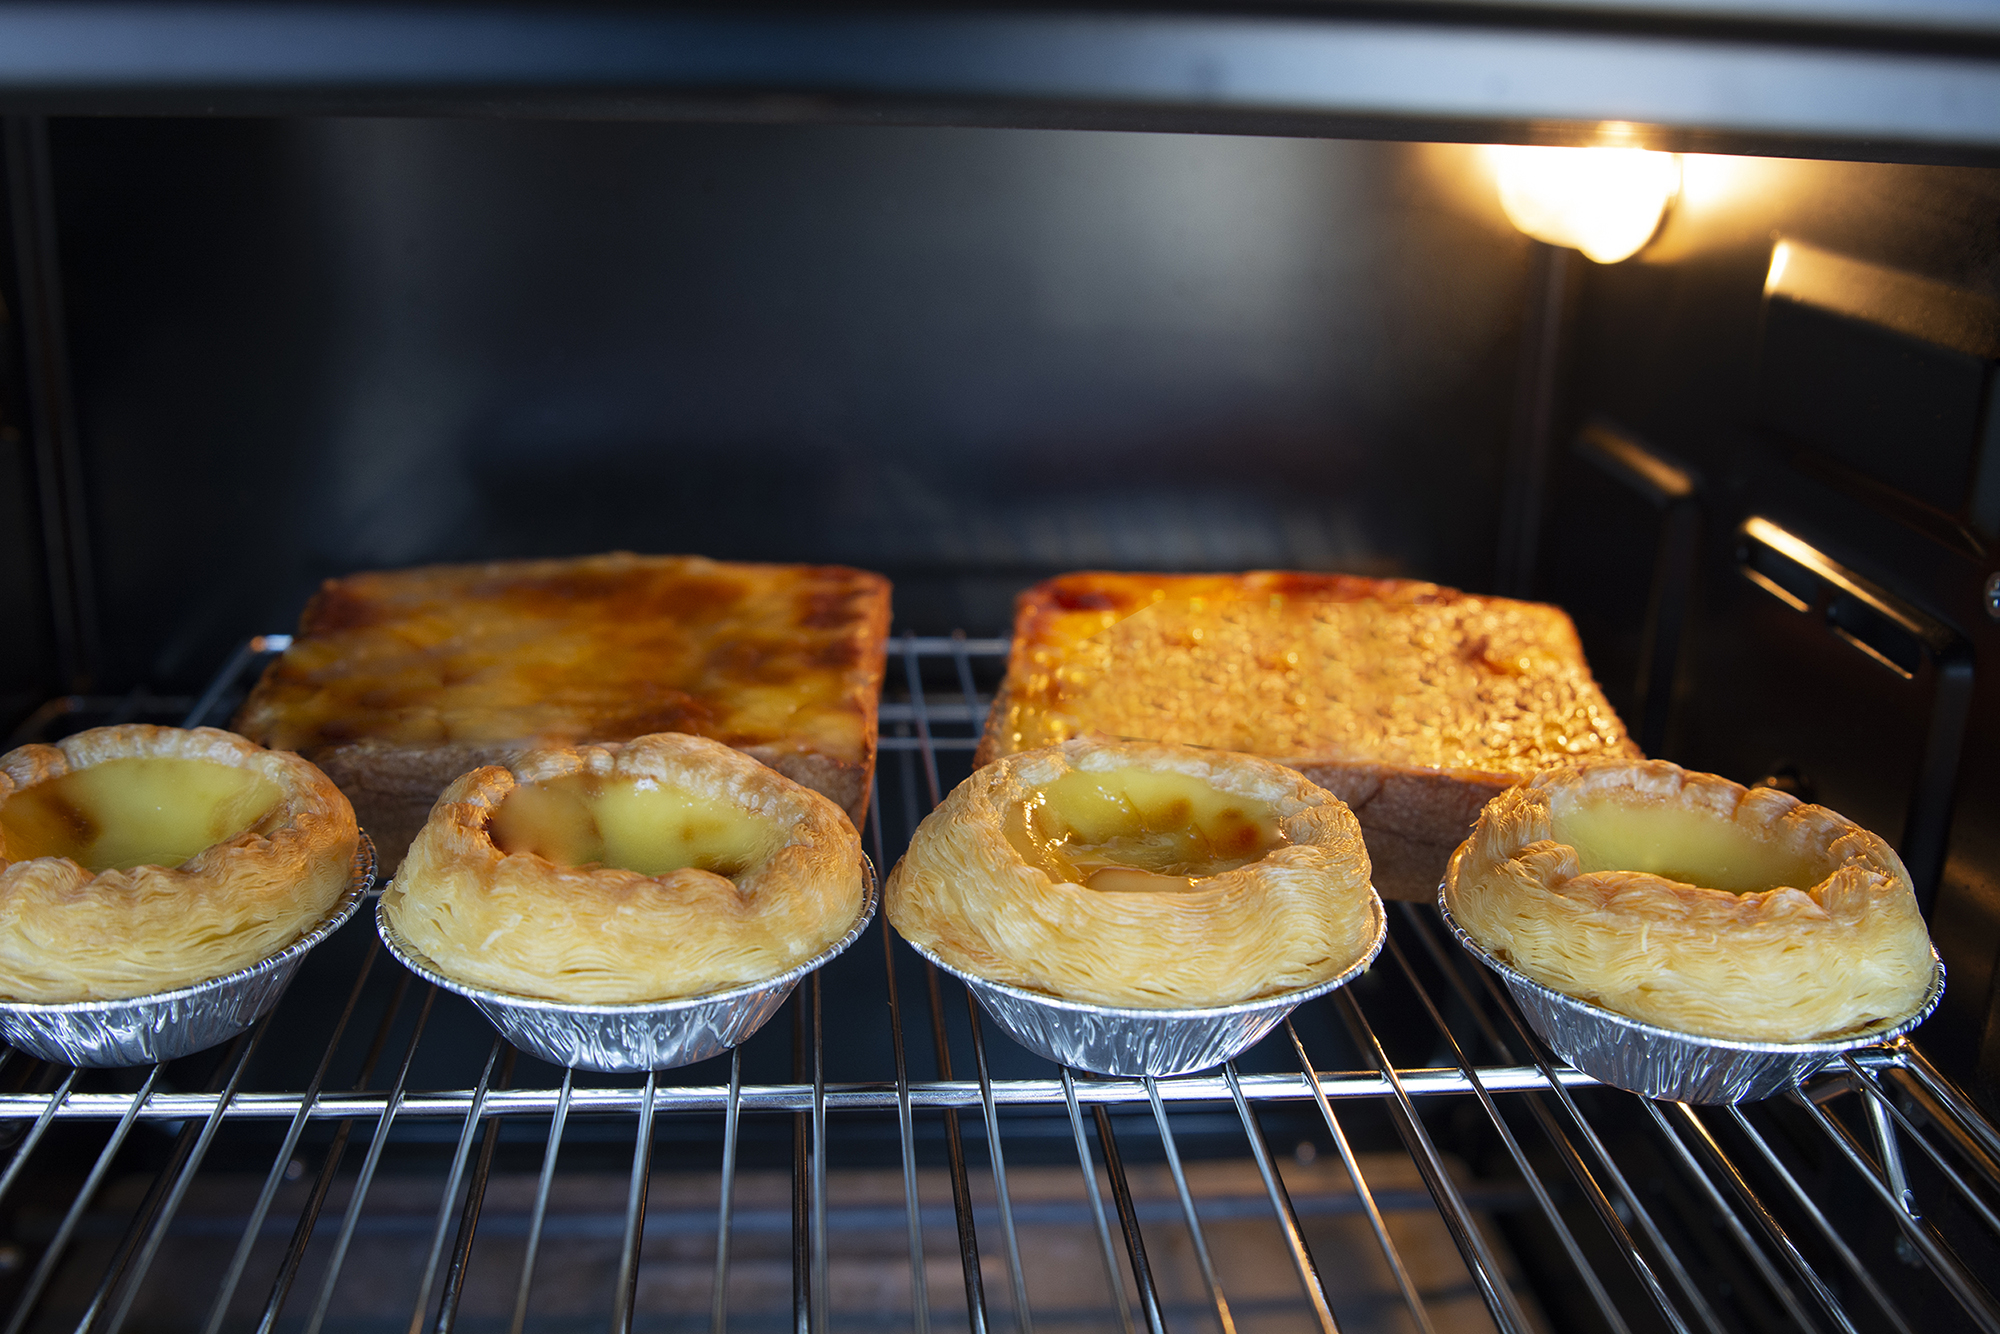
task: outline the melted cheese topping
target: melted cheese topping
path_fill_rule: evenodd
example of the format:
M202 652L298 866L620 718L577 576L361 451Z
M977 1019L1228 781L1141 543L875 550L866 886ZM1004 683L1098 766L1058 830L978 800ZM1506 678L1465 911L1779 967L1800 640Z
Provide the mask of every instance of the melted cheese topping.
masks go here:
M283 795L277 786L249 769L192 759L136 757L107 760L16 791L0 805L0 839L4 839L4 859L10 862L42 857L65 857L92 872L147 866L176 867L208 848L253 828L275 807Z
M303 751L362 738L411 745L457 742L622 740L655 732L689 732L739 747L774 744L856 765L868 761L889 589L881 577L840 567L725 564L697 558L617 555L361 574L327 583L303 616L300 636L257 687L239 719L239 728L270 747Z
M1426 583L1266 572L1235 576L1070 575L1023 595L1005 700L993 736L1000 755L1059 742L1089 732L1226 749L1291 761L1368 762L1525 775L1569 758L1637 754L1589 673L1573 629L1561 610L1547 605L1470 596Z
M1554 840L1575 849L1581 873L1614 871L1639 872L1690 885L1741 894L1758 893L1781 887L1810 889L1832 872L1824 858L1810 857L1721 813L1676 806L1646 805L1603 799L1551 813Z
M505 854L532 853L565 867L605 866L657 877L690 866L733 878L764 859L787 838L785 829L726 800L661 783L658 779L580 773L516 786L494 810L487 829L492 842Z
M1011 806L1004 830L1025 861L1046 871L1054 880L1106 892L1183 892L1197 888L1202 879L1247 865L1286 843L1275 811L1268 804L1221 791L1188 774L1123 768L1108 772L1072 770Z

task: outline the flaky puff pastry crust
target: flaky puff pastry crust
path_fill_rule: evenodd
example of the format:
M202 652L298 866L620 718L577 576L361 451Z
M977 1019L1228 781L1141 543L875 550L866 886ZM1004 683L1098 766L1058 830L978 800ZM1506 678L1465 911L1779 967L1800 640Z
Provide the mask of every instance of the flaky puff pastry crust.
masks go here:
M866 897L860 838L835 803L720 742L666 732L622 743L523 751L509 766L485 766L455 780L441 796L383 900L390 923L402 938L455 978L490 990L578 1004L618 1004L689 997L778 976L833 944L853 925ZM487 832L492 813L516 786L582 773L641 779L722 800L779 827L779 846L733 879L692 866L657 876L597 865L563 867L533 852L502 853Z
M944 961L976 976L1080 1001L1137 1008L1217 1007L1289 991L1339 976L1364 957L1384 920L1357 822L1345 803L1288 768L1249 756L1163 743L1112 743L1081 739L1000 759L977 770L921 823L885 887L886 911L898 931ZM1177 772L1199 778L1219 790L1270 804L1289 843L1240 868L1205 878L1189 891L1108 893L1061 881L1025 861L1003 831L1010 809L1072 769L1107 772L1130 768Z
M1487 949L1543 985L1641 1021L1700 1036L1759 1042L1798 1042L1838 1036L1907 1016L1918 1008L1933 974L1932 949L1905 868L1886 842L1831 810L1656 760L1596 763L1546 772L1491 801L1450 865L1443 891L1458 924ZM1816 876L1814 884L1739 894L1634 871L1581 872L1575 849L1555 840L1554 818L1586 804L1606 801L1706 812L1774 845Z
M227 731L128 724L91 729L49 745L25 745L0 757L0 803L24 789L115 758L189 759L253 771L279 789L278 802L251 828L200 852L177 867L143 866L94 873L68 857L44 856L8 862L0 851L0 993L13 1000L48 1003L128 998L191 985L254 964L288 945L326 916L349 882L360 833L351 806L338 789L312 764L289 752L268 750Z

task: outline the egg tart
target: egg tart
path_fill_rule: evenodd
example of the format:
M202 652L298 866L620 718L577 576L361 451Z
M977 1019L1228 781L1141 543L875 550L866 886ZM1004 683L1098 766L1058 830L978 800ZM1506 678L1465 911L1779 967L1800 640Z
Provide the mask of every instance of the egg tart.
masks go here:
M50 745L27 745L0 756L0 995L17 1002L64 1003L137 997L205 981L258 962L296 940L331 910L351 880L360 833L348 801L318 769L294 754L265 749L226 731L129 724L92 729Z
M719 741L665 732L620 743L534 749L463 775L444 790L383 900L382 913L399 938L452 978L477 988L574 1004L621 1004L689 997L777 976L820 953L850 931L868 898L858 834L833 802Z
M1342 801L1280 764L1238 754L1163 743L1112 743L1079 739L1006 757L975 771L919 827L884 891L889 917L905 938L956 971L1073 1001L1153 1009L1223 1006L1304 988L1340 976L1368 956L1384 924L1357 821Z
M1709 1038L1770 1043L1808 1042L1859 1033L1909 1017L1923 1005L1933 980L1934 956L1906 869L1886 842L1829 809L1658 761L1608 761L1546 771L1489 803L1447 871L1442 897L1461 930L1486 951L1546 988L1658 1027Z

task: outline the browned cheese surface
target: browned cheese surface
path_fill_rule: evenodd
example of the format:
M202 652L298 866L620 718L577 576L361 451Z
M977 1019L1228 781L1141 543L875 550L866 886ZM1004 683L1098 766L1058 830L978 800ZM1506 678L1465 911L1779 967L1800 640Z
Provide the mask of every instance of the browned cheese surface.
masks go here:
M1422 582L1256 571L1235 577L1077 573L1045 582L1021 596L1006 688L986 737L987 759L1092 732L1248 752L1296 765L1359 764L1522 777L1568 758L1637 753L1589 672L1569 617L1554 606L1470 595Z
M882 577L848 568L719 563L696 557L643 557L623 553L572 559L432 567L331 579L305 609L296 641L259 683L237 719L239 729L270 746L309 753L361 740L413 747L511 742L562 743L629 738L660 731L693 733L767 756L817 756L843 767L871 764L889 606L889 585Z

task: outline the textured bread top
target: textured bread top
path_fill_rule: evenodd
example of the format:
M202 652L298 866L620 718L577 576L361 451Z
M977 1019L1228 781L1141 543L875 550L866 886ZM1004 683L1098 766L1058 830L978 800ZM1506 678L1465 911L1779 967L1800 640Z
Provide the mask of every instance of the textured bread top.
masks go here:
M890 605L887 579L844 567L720 563L697 557L653 557L616 553L582 558L432 567L331 579L307 605L294 643L264 675L237 718L238 729L271 747L306 752L363 739L410 746L517 741L553 744L621 740L665 730L705 736L733 746L818 755L849 765L871 764Z
M1006 685L989 718L981 761L1090 733L1182 743L1252 753L1294 765L1367 764L1521 777L1554 763L1582 756L1634 756L1638 753L1593 679L1568 616L1549 605L1469 595L1428 583L1287 572L1189 576L1084 572L1051 579L1020 595Z

